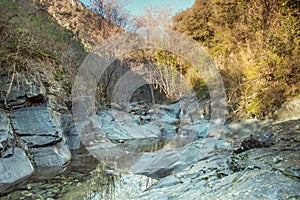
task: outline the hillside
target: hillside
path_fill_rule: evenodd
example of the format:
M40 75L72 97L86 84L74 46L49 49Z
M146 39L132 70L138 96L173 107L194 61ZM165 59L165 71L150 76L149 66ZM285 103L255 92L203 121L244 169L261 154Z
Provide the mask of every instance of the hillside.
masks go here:
M73 81L79 67L87 54L87 51L96 46L104 39L117 32L122 30L121 28L113 25L98 15L86 9L81 5L77 5L72 1L38 1L40 2L28 0L22 1L8 1L4 0L0 2L1 15L0 16L1 23L0 28L0 38L1 42L0 51L0 61L1 85L1 100L6 104L12 88L27 81L32 82L45 90L43 92L46 99L54 94L57 103L70 105L70 94ZM9 105L5 105L8 109Z
M60 99L67 99L66 94L70 92L72 80L78 68L85 57L86 53L81 43L76 40L71 32L66 29L55 22L44 9L44 7L29 0L21 1L8 1L4 0L0 2L1 15L0 16L1 23L0 28L0 38L1 42L0 53L0 60L1 66L0 71L2 78L2 84L9 83L14 87L23 82L27 79L34 82L41 87L45 87L44 93L54 93ZM9 91L2 87L1 93L4 97L9 95Z
M299 13L300 3L296 0L285 0L275 1L271 0L263 1L249 0L251 1L237 0L228 0L224 1L208 0L196 0L193 7L180 13L173 18L174 25L174 29L187 35L196 40L207 48L217 64L222 74L223 79L227 91L228 101L230 108L230 118L234 120L239 120L247 118L257 118L261 119L270 118L276 118L276 110L281 107L284 102L292 99L300 95L300 65L299 42L300 26Z
M94 13L87 9L80 3L74 0L68 1L62 1L48 0L50 1L37 0L52 17L58 24L62 26L71 31L80 42L84 45L86 49L90 50L98 45L105 39L119 32L123 31L123 29L119 27L114 25L108 21L98 14Z

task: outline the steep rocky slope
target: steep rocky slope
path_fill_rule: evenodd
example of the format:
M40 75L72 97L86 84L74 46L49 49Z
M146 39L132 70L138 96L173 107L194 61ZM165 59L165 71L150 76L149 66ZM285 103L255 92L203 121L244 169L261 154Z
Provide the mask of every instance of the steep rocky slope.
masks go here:
M68 29L72 31L75 36L82 42L87 49L91 49L95 47L101 43L105 39L119 32L123 31L123 29L110 23L101 16L91 11L86 9L80 2L72 0L70 1L65 0L63 1L58 1L52 0L48 1L38 0L44 6L47 11L57 22L59 24Z

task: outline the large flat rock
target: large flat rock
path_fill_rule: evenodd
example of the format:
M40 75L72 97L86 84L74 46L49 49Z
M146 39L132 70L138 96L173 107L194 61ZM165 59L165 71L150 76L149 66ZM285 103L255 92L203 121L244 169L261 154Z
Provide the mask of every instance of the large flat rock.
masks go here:
M11 117L11 121L14 129L17 134L21 136L35 135L44 136L57 136L58 132L54 122L52 121L48 112L47 107L41 106L39 107L32 107L22 108L15 111L10 115Z
M215 139L208 138L201 141L196 141L182 148L164 149L151 153L146 153L142 154L138 157L136 159L130 170L135 173L142 174L148 176L152 178L161 179L159 178L165 177L173 173L179 172L181 170L194 163L207 157L211 153L212 153L215 148ZM173 144L176 145L176 143Z

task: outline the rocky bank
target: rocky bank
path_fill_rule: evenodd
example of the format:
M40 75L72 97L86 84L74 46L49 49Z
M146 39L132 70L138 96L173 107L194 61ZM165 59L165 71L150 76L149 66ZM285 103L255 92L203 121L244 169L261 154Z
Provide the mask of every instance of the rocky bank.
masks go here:
M97 115L97 120L101 129L112 143L120 146L130 152L141 154L134 162L124 161L124 166L130 166L131 173L127 174L119 170L105 168L98 180L98 185L93 190L87 189L86 183L95 178L93 171L98 163L90 154L85 151L80 150L80 138L73 123L70 115L54 110L51 98L47 98L47 94L41 85L34 85L25 78L20 87L13 86L9 98L0 101L3 108L11 108L0 111L1 150L0 169L1 194L5 195L3 199L23 198L28 199L40 199L55 198L74 199L74 191L79 200L88 197L94 199L109 199L114 197L118 199L299 199L300 186L299 182L300 176L300 121L298 112L290 109L288 105L299 106L299 99L295 98L278 111L278 116L288 116L287 120L281 117L279 121L267 121L263 122L251 119L235 123L229 123L222 127L220 137L209 137L207 133L211 124L209 113L209 100L199 101L191 96L169 105L153 105L149 107L147 103L134 102L123 111L114 105L111 109L102 109ZM102 196L108 189L100 185L115 185L111 196ZM95 142L91 147L100 150ZM103 180L115 176L105 184ZM137 181L144 186L137 189ZM45 185L50 188L49 193L45 192ZM3 86L10 83L4 81ZM105 150L99 153L105 155ZM197 101L198 107L194 106Z

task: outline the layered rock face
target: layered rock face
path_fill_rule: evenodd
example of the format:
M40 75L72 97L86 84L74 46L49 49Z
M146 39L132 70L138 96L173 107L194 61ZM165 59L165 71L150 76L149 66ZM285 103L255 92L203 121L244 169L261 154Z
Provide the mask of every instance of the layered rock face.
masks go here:
M4 79L0 92L2 95L2 99L0 99L0 105L6 110L0 110L0 167L0 193L7 192L19 183L29 178L49 178L63 172L66 168L71 158L71 154L67 145L61 127L55 121L53 111L47 102L45 93L43 93L42 87L35 83L31 82L24 78L18 85L14 84L10 86Z

